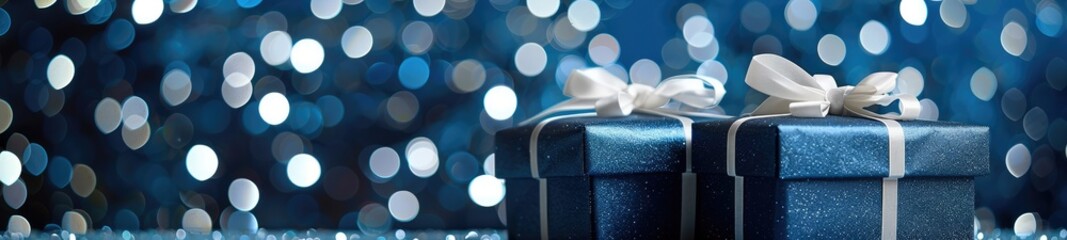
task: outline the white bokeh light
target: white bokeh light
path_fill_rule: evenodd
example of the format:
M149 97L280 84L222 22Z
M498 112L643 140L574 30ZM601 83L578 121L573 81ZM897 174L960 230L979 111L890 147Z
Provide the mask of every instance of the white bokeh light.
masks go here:
M1033 235L1037 232L1038 226L1038 217L1034 212L1029 212L1021 215L1015 220L1013 228L1015 235L1021 238L1025 239Z
M516 67L521 74L530 77L540 74L545 68L547 64L547 54L542 46L536 43L526 43L519 47L515 54L514 61Z
M371 172L376 176L382 178L390 178L396 175L399 170L400 160L398 153L394 149L387 147L381 147L372 152L369 159L369 164Z
M483 100L483 105L486 112L491 118L498 120L505 120L511 118L517 107L517 98L513 90L506 86L496 86L487 91Z
M820 59L825 63L832 66L837 66L843 61L846 54L846 48L843 40L837 36L832 34L828 34L823 36L818 43L817 50Z
M128 130L138 129L145 125L146 125L149 115L149 109L146 102L141 98L137 96L131 96L123 102L121 110L121 118L123 122L123 126Z
M132 17L137 24L144 25L152 23L159 19L163 12L164 8L164 4L163 0L134 0L131 6L131 11Z
M712 43L714 39L714 28L711 22L705 16L697 15L686 20L683 26L682 32L685 40L690 46L701 48L701 47L705 47Z
M251 83L252 78L255 76L255 65L254 61L250 55L244 52L236 52L227 57L223 64L222 73L226 84L228 84L233 87L239 87ZM235 77L234 74L240 74L239 77Z
M210 216L205 210L197 208L193 208L185 212L183 215L181 223L182 223L182 229L186 231L197 235L204 236L211 233L212 227L212 221Z
M292 64L294 69L299 72L305 74L310 73L318 69L324 61L324 51L322 45L317 41L313 39L301 39L294 44L291 50L290 57L290 61Z
M305 188L310 186L317 182L321 174L321 166L318 160L314 157L308 154L303 153L294 156L287 162L287 175L289 180L295 185L302 188Z
M902 69L898 72L898 77L897 86L896 90L900 93L908 94L912 96L918 96L923 90L925 86L924 78L921 72L920 72L915 68L910 66Z
M50 85L55 89L58 90L62 89L71 83L75 74L75 66L72 60L68 56L60 54L53 58L48 65L46 74Z
M982 101L988 101L995 95L997 87L997 78L993 72L989 68L982 67L975 71L970 80L970 87L973 94Z
M899 5L899 9L901 16L905 22L911 25L916 26L922 26L926 22L928 13L928 9L926 4L924 0L902 0Z
M482 207L491 207L500 203L503 199L505 195L505 189L503 181L491 175L481 175L474 178L469 185L468 192L469 196L473 202Z
M785 13L785 19L788 25L799 31L805 31L811 28L814 24L818 15L818 10L811 0L791 0L786 4Z
M961 0L945 0L941 2L939 11L942 21L948 26L954 28L959 28L963 27L966 23L968 18L968 14L964 4Z
M271 125L278 125L285 121L288 117L290 110L288 99L283 94L275 92L271 92L263 96L263 97L260 101L258 108L260 117L267 123Z
M598 65L603 66L607 66L615 63L620 54L620 46L617 40L610 34L603 33L595 36L590 40L588 47L588 54L591 60Z
M540 18L546 18L550 17L555 14L558 10L560 6L560 0L527 0L526 2L529 12L533 15Z
M244 178L240 178L233 181L230 185L228 191L228 197L230 202L235 209L242 211L250 211L255 208L259 201L260 197L260 193L255 183L250 180Z
M886 51L890 42L888 30L883 24L875 20L871 20L864 24L860 31L859 39L862 47L868 52L875 55L880 55Z
M360 58L369 53L373 46L373 35L368 29L362 26L354 26L349 28L343 33L341 41L342 49L348 58Z
M629 71L629 76L632 83L639 84L643 84L649 86L657 86L662 79L662 73L661 69L657 63L648 59L641 59L634 62Z
M1015 22L1010 22L1003 27L1000 36L1001 45L1005 51L1013 56L1020 56L1026 48L1028 39L1026 30L1019 24Z
M320 19L327 20L331 19L337 16L340 12L343 5L341 0L310 0L310 9L313 15Z
M438 151L436 145L429 139L425 137L417 137L409 142L406 148L405 155L406 156L409 169L415 176L422 178L426 178L431 176L437 172L440 164Z
M121 105L115 100L111 98L105 98L98 103L94 112L94 121L98 129L103 133L107 134L112 132L118 128L122 121Z
M211 148L207 146L198 144L190 148L186 156L186 167L190 175L195 179L199 181L204 181L212 177L216 173L219 163L219 161L215 151Z
M0 182L5 186L9 186L15 183L19 178L21 174L22 170L22 163L17 155L9 151L2 151L0 154Z
M171 106L176 106L187 100L191 93L192 87L191 77L184 70L176 69L172 69L165 74L160 85L161 96L166 103Z
M1015 145L1009 149L1006 155L1005 160L1006 167L1010 174L1017 178L1019 178L1026 174L1030 168L1031 162L1031 154L1028 148L1024 145L1020 143Z
M416 196L412 193L408 191L398 191L390 196L388 200L388 208L391 215L397 220L403 222L408 222L414 219L418 214L420 209L420 205Z
M580 31L585 32L591 31L597 27L600 21L601 13L598 5L594 2L590 0L579 0L572 2L568 9L567 18L574 28Z
M275 66L283 64L289 60L292 44L292 40L289 34L284 31L272 31L264 36L260 45L260 52L264 62L270 65Z
M446 4L446 0L413 0L412 2L415 9L418 14L425 17L431 17L441 12Z

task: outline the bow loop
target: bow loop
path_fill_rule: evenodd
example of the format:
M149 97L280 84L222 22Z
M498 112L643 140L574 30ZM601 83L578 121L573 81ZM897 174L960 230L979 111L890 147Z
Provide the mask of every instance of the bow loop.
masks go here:
M725 91L721 82L708 77L695 75L681 75L665 79L658 85L654 87L640 84L628 84L623 80L602 68L591 68L571 71L563 91L566 96L572 98L545 110L520 124L525 125L558 112L580 110L595 110L598 116L605 117L614 117L629 116L634 110L680 115L719 118L728 116L698 112L683 111L661 108L672 100L676 101L687 107L695 109L708 109L716 106L724 95Z
M754 56L745 81L753 88L770 96L753 111L751 115L788 114L800 117L824 117L829 114L838 115L853 115L876 119L907 120L916 119L921 111L921 106L916 97L906 94L890 95L896 87L897 74L892 72L877 72L869 75L855 86L838 86L830 75L810 75L797 65L780 56L772 54L762 54ZM874 105L888 106L896 101L901 113L879 114L866 109Z

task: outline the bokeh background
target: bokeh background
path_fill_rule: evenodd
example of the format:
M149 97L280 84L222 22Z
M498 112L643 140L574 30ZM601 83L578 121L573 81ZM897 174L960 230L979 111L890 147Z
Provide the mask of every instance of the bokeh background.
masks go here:
M1002 230L1022 235L1045 230L1053 237L1067 238L1067 180L1057 176L1067 169L1064 149L1067 144L1067 38L1063 38L1064 1L1038 0L849 1L843 0L743 1L536 0L285 0L0 0L0 149L0 180L4 180L0 217L23 216L0 226L29 223L34 229L176 229L186 221L219 229L355 229L373 235L392 229L504 229L503 186L493 175L493 134L565 99L560 91L571 69L600 66L631 82L653 85L671 75L697 73L724 82L728 93L721 107L732 116L753 109L765 96L748 89L743 80L751 56L762 53L781 54L813 73L832 74L840 84L853 84L876 70L899 72L898 92L918 95L923 105L922 119L961 122L991 126L991 174L977 179L975 234L1000 234Z

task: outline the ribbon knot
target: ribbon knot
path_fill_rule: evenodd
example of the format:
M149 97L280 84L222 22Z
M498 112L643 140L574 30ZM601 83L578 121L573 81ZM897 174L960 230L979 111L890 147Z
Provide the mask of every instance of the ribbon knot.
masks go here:
M719 118L725 117L722 115L691 111L681 111L662 108L672 100L694 109L707 109L717 105L725 93L722 83L709 77L697 75L680 75L665 79L655 87L642 84L630 84L602 68L590 68L571 71L563 90L564 95L571 98L547 109L519 124L526 125L556 113L566 111L589 110L595 110L598 117L619 117L631 115L634 111L638 111L700 117Z
M811 75L794 63L777 55L768 54L754 56L746 77L746 83L753 88L770 96L753 111L751 115L788 114L799 117L824 117L830 114L837 115L851 115L874 119L905 120L917 119L922 106L916 97L908 94L890 94L896 87L897 74L892 72L877 72L869 75L855 86L837 86L833 77L828 75ZM900 112L880 114L865 109L873 105L888 106L896 101Z

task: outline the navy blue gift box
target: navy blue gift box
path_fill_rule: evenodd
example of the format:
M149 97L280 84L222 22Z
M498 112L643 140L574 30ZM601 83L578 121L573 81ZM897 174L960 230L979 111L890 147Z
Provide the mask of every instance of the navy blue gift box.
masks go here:
M665 117L640 115L618 118L569 118L549 122L540 131L537 143L537 171L541 180L533 178L530 155L530 137L536 126L526 126L506 129L496 133L496 176L504 179L508 193L506 197L508 234L511 239L541 239L541 191L544 190L544 211L546 228L549 239L582 239L615 237L645 239L650 238L677 239L681 237L683 174L686 170L685 134L680 120ZM545 188L540 188L543 179ZM688 215L696 213L691 210Z
M862 118L829 116L821 118L775 117L749 120L740 125L736 134L735 176L743 177L743 187L735 187L736 177L728 176L725 158L728 131L733 121L719 121L694 124L693 135L694 169L698 174L697 238L729 239L739 235L751 239L877 239L881 236L883 216L883 180L889 171L887 126L880 122ZM905 139L905 175L897 180L896 234L899 239L972 239L974 208L974 176L988 173L988 127L930 121L901 121ZM735 214L740 214L740 233L736 232ZM742 195L735 197L735 189L740 189ZM743 199L738 205L734 199Z

